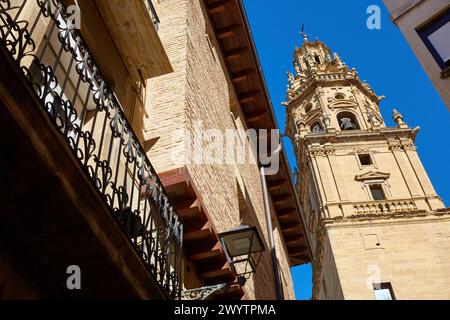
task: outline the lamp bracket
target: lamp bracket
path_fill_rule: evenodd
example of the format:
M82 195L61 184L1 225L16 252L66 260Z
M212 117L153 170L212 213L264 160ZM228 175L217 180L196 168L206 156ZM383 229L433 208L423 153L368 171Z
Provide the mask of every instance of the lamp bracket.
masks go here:
M224 291L230 288L234 283L223 283L225 284L220 284L212 286L208 286L182 291L181 295L181 299L184 300L206 300L212 295L218 292L223 291Z

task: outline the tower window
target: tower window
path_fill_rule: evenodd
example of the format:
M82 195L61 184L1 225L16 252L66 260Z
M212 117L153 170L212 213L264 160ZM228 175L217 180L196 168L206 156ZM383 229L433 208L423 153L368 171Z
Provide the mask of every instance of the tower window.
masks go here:
M307 113L311 111L313 106L312 103L308 103L305 107L305 113Z
M348 112L343 112L339 114L337 118L340 126L341 130L354 130L359 129L359 126L355 116L352 113Z
M396 300L395 297L391 283L382 283L378 284L373 284L376 300Z
M362 166L366 166L373 165L373 163L372 158L370 154L358 154L359 160Z
M339 93L335 95L335 99L339 100L343 100L345 99L345 95L341 93Z
M322 126L319 122L314 123L311 127L311 131L316 133L319 132L323 132L324 130Z
M317 64L321 64L321 61L319 56L317 55L315 55L315 60Z
M381 201L386 199L383 189L381 184L375 184L369 186L372 196L373 200L377 201Z

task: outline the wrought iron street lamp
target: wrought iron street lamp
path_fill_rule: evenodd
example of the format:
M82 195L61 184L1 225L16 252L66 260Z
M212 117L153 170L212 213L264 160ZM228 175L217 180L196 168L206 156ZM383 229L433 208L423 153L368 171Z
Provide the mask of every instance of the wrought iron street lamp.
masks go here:
M238 277L238 283L242 285L246 284L247 277L256 272L257 265L259 264L264 247L263 243L257 231L256 227L241 226L224 233L218 235L225 253L228 262Z
M182 291L182 299L189 300L207 300L213 294L219 291L223 291L238 283L240 286L244 286L250 275L255 273L263 252L265 249L261 238L256 227L250 227L242 225L238 227L218 235L227 260L232 270L237 275L237 281L232 283L228 283Z

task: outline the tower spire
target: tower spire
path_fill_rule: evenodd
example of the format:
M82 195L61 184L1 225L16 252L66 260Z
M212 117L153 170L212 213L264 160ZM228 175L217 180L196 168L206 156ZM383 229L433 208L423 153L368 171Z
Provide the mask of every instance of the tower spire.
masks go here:
M418 225L417 232L423 229L416 221L418 214L435 218L437 212L443 212L445 206L435 191L419 158L413 141L418 129L411 129L403 119L402 114L395 110L393 117L397 127L387 127L380 112L379 103L385 97L376 95L367 82L360 79L355 69L348 68L338 54L331 54L331 50L321 41L309 42L302 27L302 32L305 42L302 47L295 50L293 62L297 77L289 76L286 107L287 114L286 133L292 138L299 171L296 188L303 210L305 225L317 253L313 276L313 298L318 299L373 298L373 288L367 289L367 271L374 261L380 261L380 266L404 292L408 292L408 283L402 288L402 278L391 271L405 267L405 262L392 263L391 251L396 250L400 256L410 249L404 239L413 225L410 218L414 218L414 225ZM392 239L386 252L380 241L381 237ZM392 219L396 219L396 227L403 231L392 230ZM405 247L397 249L400 241L405 241ZM423 221L428 225L430 220L426 216ZM435 223L442 228L443 220ZM429 253L421 251L422 256ZM430 262L435 257L430 255ZM330 276L330 269L335 274Z
M307 36L307 35L304 30L305 30L305 26L306 25L302 24L302 29L300 33L302 35L304 42L305 43L309 42L309 40Z

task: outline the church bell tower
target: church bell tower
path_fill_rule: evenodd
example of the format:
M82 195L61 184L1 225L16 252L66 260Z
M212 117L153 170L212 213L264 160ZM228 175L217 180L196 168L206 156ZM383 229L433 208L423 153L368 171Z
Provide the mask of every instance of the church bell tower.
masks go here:
M376 94L368 84L360 79L356 70L348 67L337 53L333 54L325 44L317 40L311 43L305 34L303 45L294 51L294 73L288 72L287 102L283 104L286 108L287 120L286 132L293 142L299 170L297 176L297 188L314 253L313 299L405 299L450 298L450 212L437 194L419 158L414 141L419 128L410 128L398 111L394 110L393 118L397 126L388 128L380 112L379 104L384 97ZM436 291L433 287L433 283L444 289Z

